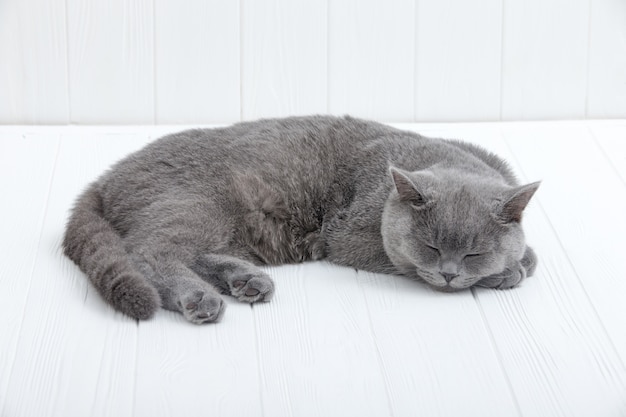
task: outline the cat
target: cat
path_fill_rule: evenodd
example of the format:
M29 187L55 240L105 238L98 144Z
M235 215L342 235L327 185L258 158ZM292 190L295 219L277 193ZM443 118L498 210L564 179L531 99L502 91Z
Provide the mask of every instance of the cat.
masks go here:
M537 256L526 244L521 225L522 212L540 184L519 185L508 165L499 157L475 145L453 140L433 139L373 122L349 117L311 116L243 122L224 128L189 130L163 137L118 162L85 190L71 211L63 241L64 253L81 268L109 305L135 319L150 319L159 307L182 313L186 319L196 324L219 321L226 309L220 293L251 303L271 300L275 283L258 267L325 259L333 263L379 273L403 275L442 291L455 291L477 286L505 289L513 287L536 269Z

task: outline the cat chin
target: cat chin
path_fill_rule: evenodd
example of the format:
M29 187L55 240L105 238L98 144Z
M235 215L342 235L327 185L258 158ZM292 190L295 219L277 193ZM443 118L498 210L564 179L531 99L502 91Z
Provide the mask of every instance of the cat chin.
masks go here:
M448 284L442 285L437 285L429 284L431 287L438 291L448 293L458 292L466 290L467 290L472 287L470 286L452 286Z

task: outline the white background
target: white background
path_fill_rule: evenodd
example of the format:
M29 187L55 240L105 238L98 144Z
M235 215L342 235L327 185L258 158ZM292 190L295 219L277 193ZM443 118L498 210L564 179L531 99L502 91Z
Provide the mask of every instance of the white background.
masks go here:
M604 118L626 118L626 0L234 0L0 0L0 124L127 124L220 123L270 116L316 113L350 114L386 121L460 121Z

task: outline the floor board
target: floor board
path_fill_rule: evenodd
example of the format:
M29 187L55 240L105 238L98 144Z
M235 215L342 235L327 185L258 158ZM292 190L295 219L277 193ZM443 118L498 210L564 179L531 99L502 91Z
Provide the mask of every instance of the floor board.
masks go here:
M624 406L622 399L626 391L623 381L624 370L621 359L614 349L611 338L603 331L603 322L598 316L582 285L575 279L576 272L543 210L543 196L546 192L544 185L555 180L552 176L539 177L520 175L524 183L544 179L525 216L525 227L529 242L540 255L540 263L535 277L528 279L515 291L500 292L476 290L478 300L485 312L485 316L501 349L502 359L524 415L575 415L584 416L592 414L611 415ZM517 172L523 174L522 167L533 164L530 160L520 166L515 148L502 139L510 139L507 127L493 126L493 129L478 127L462 129L463 137L484 146L508 159ZM567 136L569 127L563 133L558 126L552 133L553 137ZM588 395L579 395L582 388ZM525 139L520 139L525 150ZM512 131L517 132L519 128L513 126Z
M491 416L626 416L626 309L622 300L626 289L625 237L626 185L626 121L599 122L565 122L401 125L429 136L462 138L482 145L508 159L522 181L543 181L525 216L525 231L540 258L539 270L519 287L508 291L480 290L446 295L401 278L363 272L322 262L266 269L276 280L277 292L272 302L251 307L228 298L227 314L219 325L193 326L178 314L161 310L151 321L137 323L107 307L80 271L62 255L59 247L68 210L81 189L112 163L153 138L180 129L174 126L107 126L85 127L0 126L0 188L2 196L0 267L0 416L121 416L209 414L219 416Z

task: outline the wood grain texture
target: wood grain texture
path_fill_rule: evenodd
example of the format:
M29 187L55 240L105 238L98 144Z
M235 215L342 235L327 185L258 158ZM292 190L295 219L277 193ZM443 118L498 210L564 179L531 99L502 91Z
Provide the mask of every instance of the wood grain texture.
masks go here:
M69 103L67 73L67 58L65 4L63 0L22 0L18 1L1 1L0 9L0 123L27 124L63 124L69 121Z
M615 350L611 339L604 329L603 323L583 286L577 278L578 271L574 269L542 207L544 194L558 191L542 189L552 178L543 176L544 181L525 213L524 224L528 242L538 253L540 262L534 277L529 278L513 291L495 291L476 289L474 293L497 345L504 368L517 397L522 415L562 416L619 415L626 405L623 394L626 390L626 369L622 360ZM461 138L483 146L509 160L517 173L524 172L527 164L537 165L536 159L517 163L517 154L508 147L499 124L473 127L446 128L427 132L438 136ZM554 130L552 138L567 137L567 131L563 133ZM541 178L523 176L522 181L531 182ZM569 176L569 172L561 167L563 177Z
M544 179L525 216L525 231L541 260L536 275L511 291L478 290L453 294L436 293L423 285L400 278L363 272L319 262L265 269L276 280L277 292L272 302L251 307L227 298L229 307L221 324L194 327L177 314L161 310L152 321L137 323L107 307L79 269L61 255L59 245L67 212L79 191L114 161L145 143L148 139L173 130L173 126L81 127L0 127L0 188L3 194L0 250L0 416L89 415L101 416L166 415L200 413L223 416L414 416L418 415L569 416L622 416L626 411L626 337L622 297L626 265L623 260L626 192L622 166L626 121L486 124L444 124L402 125L427 135L463 138L485 146L507 158L525 182Z
M533 178L543 178L541 200L552 227L558 235L560 242L576 272L574 277L578 279L596 310L611 341L624 364L626 364L626 317L623 313L623 301L621 296L626 290L626 262L621 251L626 243L626 223L623 219L623 214L626 210L626 188L586 129L564 128L520 129L505 132L505 136L522 168L524 175ZM541 153L532 151L541 148Z
M589 17L589 0L558 0L554 1L534 0L506 2L504 8L504 20L502 68L502 120L552 119L557 118L584 118L585 114Z
M360 287L366 299L373 336L393 416L427 416L431 415L450 416L469 415L496 416L517 414L514 396L507 382L479 310L470 292L450 294L437 292L428 288L423 284L399 277L361 272L358 275Z
M70 93L70 122L83 124L97 123L153 123L155 119L154 84L153 0L138 0L134 1L114 0L103 2L96 0L67 0L69 73Z
M425 1L417 1L415 69L415 121L428 121L498 120L500 116L501 58L502 11L503 3L499 0L484 0L468 2L461 0Z
M414 61L415 41L415 2L411 0L393 0L382 3L374 0L348 0L329 3L328 92L328 110L334 114L345 114L387 121L413 120L414 114L414 99L415 65Z
M588 69L588 83L586 117L591 118L626 118L626 3L619 0L591 0Z
M223 319L218 325L196 326L186 321L181 314L161 310L154 319L139 326L138 334L133 415L165 416L202 414L227 417L236 416L244 417L261 415L261 387L259 383L254 324L250 305L225 297L228 306Z
M253 306L255 320L263 409L258 415L273 416L326 416L363 415L390 416L389 400L380 366L379 355L369 324L367 309L353 269L341 268L324 263L308 264L268 268L267 272L275 279L277 291L271 303Z
M48 201L49 191L59 143L58 135L54 134L31 135L7 134L0 133L0 164L2 175L0 175L0 191L4 197L0 213L0 227L3 237L0 241L0 292L2 299L0 306L0 327L2 334L0 340L0 415L9 415L2 411L11 405L6 400L11 378L18 340L22 330L24 313L27 308L27 300L33 277L33 270L37 262L37 251L40 243L42 227ZM25 187L19 178L29 178L29 186Z
M10 399L3 410L4 415L109 415L130 416L132 411L134 371L137 331L136 322L120 315L106 305L84 276L62 253L60 245L68 210L80 190L116 159L145 142L140 136L104 135L97 140L87 132L77 135L64 135L61 142L42 231L35 259L30 288L23 314L23 321L6 398Z
M589 128L591 134L599 145L611 166L618 174L625 185L626 183L626 124L602 126L595 124Z
M327 2L323 0L274 0L266 1L244 0L242 4L241 16L242 56L242 92L241 115L245 120L271 116L284 116L298 114L327 113Z
M235 1L226 2L214 0L190 0L182 3L169 0L155 0L155 89L156 123L212 123L237 121L240 117L240 18L239 3Z

